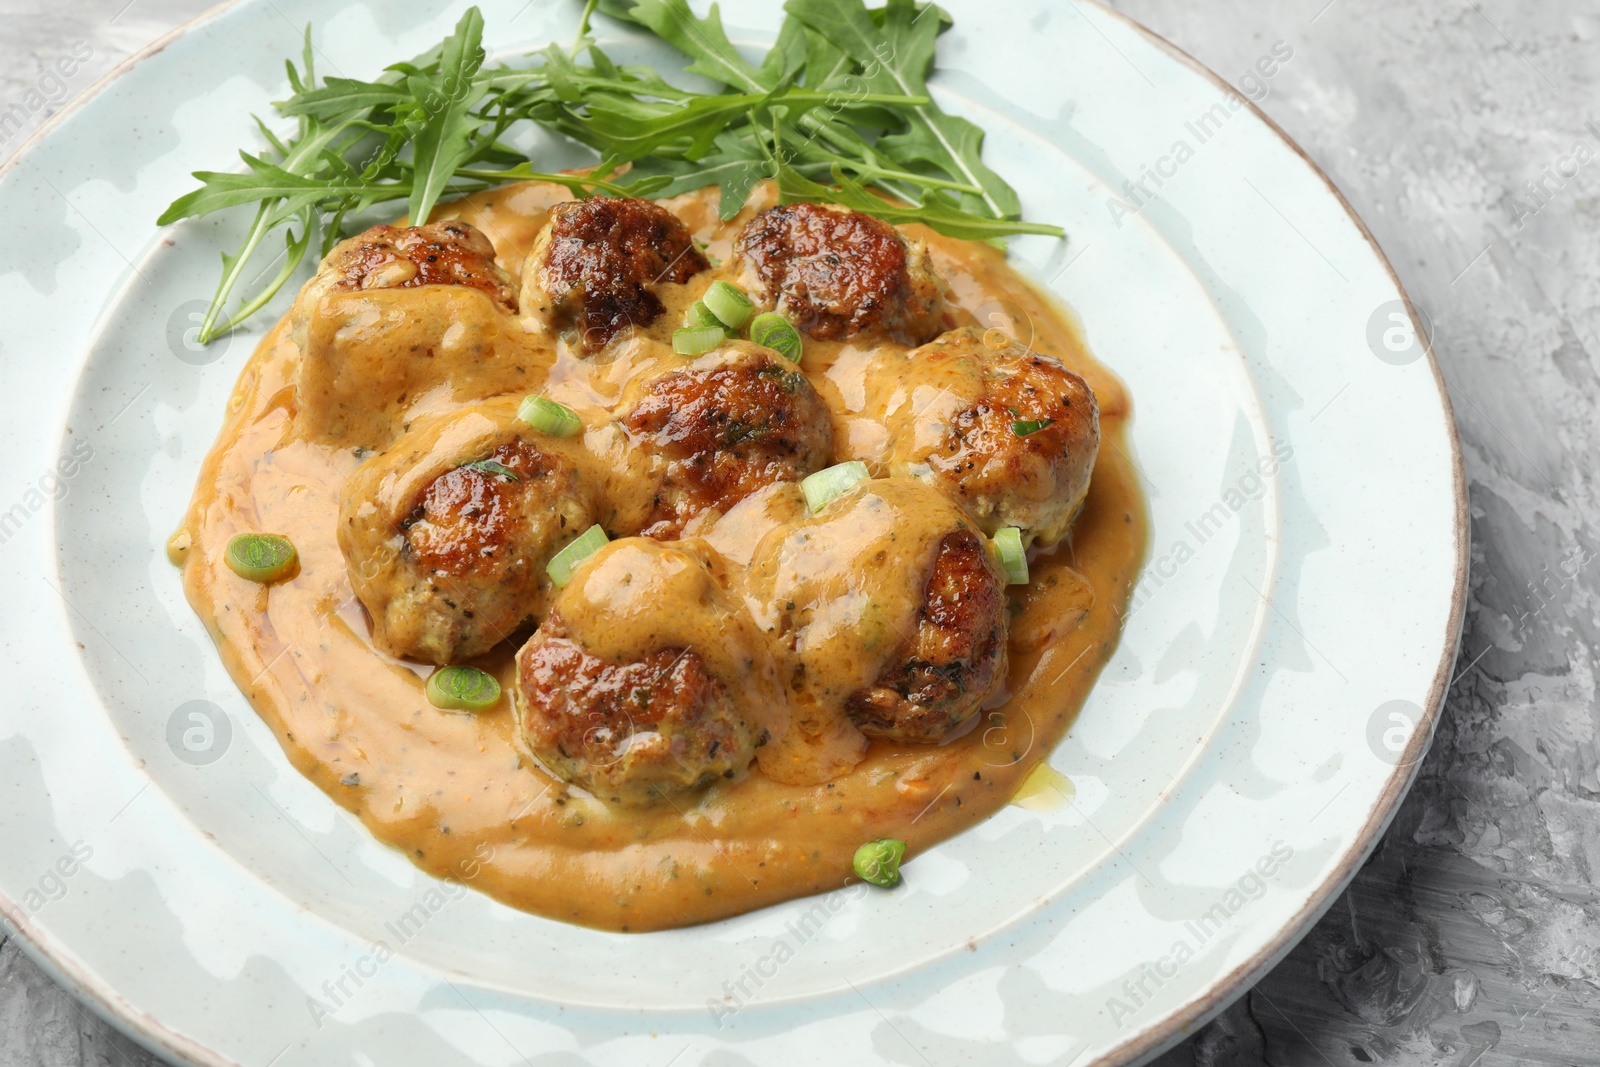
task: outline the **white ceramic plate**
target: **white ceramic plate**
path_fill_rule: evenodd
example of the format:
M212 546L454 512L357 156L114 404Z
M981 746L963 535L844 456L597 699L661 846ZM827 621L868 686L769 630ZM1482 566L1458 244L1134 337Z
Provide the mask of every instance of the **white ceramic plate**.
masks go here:
M1385 826L1431 734L1460 627L1467 538L1457 441L1441 382L1395 276L1340 196L1271 124L1190 59L1108 10L1083 2L951 3L958 29L940 43L939 100L989 129L988 158L1019 187L1028 216L1064 223L1072 241L1016 240L1013 257L1078 311L1092 349L1128 382L1136 407L1132 446L1150 498L1153 547L1120 648L1053 764L1077 786L1072 805L1043 813L1015 807L914 860L896 893L844 890L700 928L644 935L603 934L534 918L420 874L293 771L223 669L163 555L252 338L195 350L191 329L239 223L153 227L164 204L253 138L248 116L286 93L282 63L314 20L322 70L364 77L444 36L463 5L246 0L201 20L125 67L45 131L0 177L0 212L13 236L0 296L0 451L8 458L0 484L0 654L11 682L0 721L0 905L32 954L123 1028L172 1058L198 1064L511 1064L1109 1063L1139 1059L1180 1038L1279 958L1349 879ZM571 38L577 3L485 2L490 46L505 52ZM758 45L776 30L776 4L732 3L724 13L737 41ZM606 41L618 54L651 55L612 27Z

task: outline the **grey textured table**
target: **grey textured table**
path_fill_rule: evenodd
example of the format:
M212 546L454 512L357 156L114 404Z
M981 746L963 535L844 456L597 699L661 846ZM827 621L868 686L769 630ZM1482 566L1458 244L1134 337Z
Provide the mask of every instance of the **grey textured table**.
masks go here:
M1279 41L1294 55L1253 97L1325 168L1373 230L1418 304L1435 322L1435 347L1459 417L1471 495L1473 574L1463 653L1435 744L1390 832L1352 887L1289 957L1239 1003L1159 1062L1163 1065L1401 1065L1600 1064L1600 720L1596 713L1596 649L1600 647L1600 579L1589 565L1600 551L1595 463L1600 425L1600 6L1586 0L1117 0L1116 4L1236 82ZM203 0L3 0L0 45L0 158L14 151L26 131L128 54L206 6ZM156 1062L63 994L10 944L0 944L0 1067L150 1067ZM52 73L57 58L87 52L70 79Z

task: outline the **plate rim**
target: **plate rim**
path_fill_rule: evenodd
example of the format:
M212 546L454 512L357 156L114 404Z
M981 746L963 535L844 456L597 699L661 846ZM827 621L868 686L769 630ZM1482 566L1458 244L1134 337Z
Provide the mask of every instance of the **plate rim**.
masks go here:
M1441 655L1418 723L1361 829L1332 872L1307 894L1307 902L1251 957L1209 983L1209 988L1153 1025L1112 1046L1086 1066L1099 1067L1143 1061L1172 1046L1219 1013L1298 944L1353 879L1387 829L1416 776L1436 730L1452 678L1464 621L1470 562L1470 521L1461 438L1453 406L1428 330L1417 330L1441 405L1451 459L1455 555L1453 588ZM33 918L1 890L0 903L14 938L27 956L83 1006L154 1053L200 1067L240 1067L237 1062L175 1031L155 1017L136 1009L113 988L64 952L53 952ZM1283 127L1212 68L1158 32L1102 0L1068 0L1087 3L1120 22L1225 93L1237 96L1277 139L1290 149L1331 193L1400 296L1414 330L1422 321L1407 289L1377 239L1334 180ZM55 112L0 164L1 179L70 117L137 65L165 50L173 42L247 1L220 0L119 62Z
M11 931L8 940L15 940L30 960L75 998L79 1006L87 1006L94 1014L153 1053L199 1067L242 1067L236 1062L175 1031L147 1013L136 1010L116 990L63 953L57 956L45 943L33 918L4 892L0 890L0 905ZM54 112L0 164L0 178L4 178L30 152L55 132L56 128L138 64L165 50L174 41L247 0L220 0L202 12L186 20L119 62Z
M1225 92L1240 98L1254 115L1305 164L1335 198L1400 295L1416 335L1424 339L1424 354L1436 386L1445 420L1452 463L1452 491L1455 503L1455 553L1454 584L1442 653L1421 716L1390 777L1351 848L1346 849L1338 866L1310 893L1306 904L1255 954L1225 974L1213 979L1208 990L1158 1023L1107 1050L1086 1067L1109 1067L1113 1064L1141 1062L1169 1048L1222 1011L1300 943L1311 927L1328 911L1376 847L1410 789L1433 738L1451 682L1464 622L1470 563L1470 519L1460 432L1449 393L1434 352L1432 334L1418 327L1421 321L1410 294L1375 236L1330 175L1281 125L1209 66L1169 39L1103 0L1085 0L1134 30L1154 45Z

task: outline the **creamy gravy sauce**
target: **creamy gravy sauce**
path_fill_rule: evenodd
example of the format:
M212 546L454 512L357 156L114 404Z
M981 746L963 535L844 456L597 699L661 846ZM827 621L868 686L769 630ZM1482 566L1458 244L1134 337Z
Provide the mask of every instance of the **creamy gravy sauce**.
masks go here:
M762 772L648 809L612 809L546 775L519 746L509 698L480 715L441 712L426 701L422 684L429 670L376 652L334 536L341 484L361 462L357 450L297 434L295 382L302 351L286 321L270 332L239 377L220 438L202 469L190 511L173 544L191 603L208 627L232 676L273 730L295 767L420 867L534 913L600 928L642 931L706 922L845 883L857 845L882 836L907 840L909 857L981 820L1011 800L1031 771L1059 742L1117 641L1121 616L1146 547L1145 515L1136 479L1121 444L1130 406L1121 383L1092 359L1067 317L1010 270L997 251L914 228L949 283L950 312L960 325L998 306L1025 340L1084 376L1098 395L1103 439L1088 499L1068 541L1033 561L1029 585L1012 588L1010 671L1002 696L960 736L938 747L872 742L852 771L822 785L788 785ZM526 345L529 355L507 380L471 382L406 398L406 417L458 408L492 393L545 391L583 412L623 397L655 355L641 350L585 362L552 341L498 327L497 345ZM883 430L860 413L871 405L861 373L871 351L807 339L803 370L834 413L836 460L877 455ZM494 190L440 210L482 228L514 279L559 189L525 184ZM737 570L746 566L764 534L795 514L794 487L775 487L695 531ZM228 538L249 530L287 534L300 550L300 572L277 585L260 586L234 576L222 559ZM773 202L767 190L730 224L717 220L714 191L666 202L721 261L730 258L732 237L751 213ZM636 345L661 345L717 271L663 294L669 311ZM403 313L394 296L441 301L445 316L460 293L425 289L376 295L369 322ZM476 662L511 685L513 647L503 646ZM632 457L615 441L612 476L624 479ZM933 385L908 378L890 384L904 393ZM356 422L375 413L349 407Z

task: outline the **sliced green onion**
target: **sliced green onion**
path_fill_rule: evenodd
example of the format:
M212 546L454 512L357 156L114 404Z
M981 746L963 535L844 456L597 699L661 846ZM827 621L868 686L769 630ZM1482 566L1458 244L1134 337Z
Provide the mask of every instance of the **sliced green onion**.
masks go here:
M571 437L581 432L583 428L582 420L569 407L542 396L530 395L521 402L518 411L518 417L538 432L557 437Z
M609 540L601 526L595 524L559 551L547 565L547 573L557 588L563 588L568 584L578 564L607 544Z
M791 362L800 363L803 353L803 344L799 331L782 315L775 312L768 312L757 316L751 323L749 331L750 340L759 345L773 349Z
M711 285L702 298L702 302L720 322L730 330L737 330L748 320L753 310L753 303L743 290L726 281L718 280Z
M687 328L675 330L673 337L673 348L676 353L687 356L697 356L713 350L721 344L725 338L725 331L719 326Z
M504 465L491 459L485 459L468 463L462 464L462 469L468 469L498 476L514 482L520 482L521 478L517 473Z
M1024 437L1041 430L1053 424L1057 420L1049 418L1038 420L1019 420L1012 423L1013 433L1018 437Z
M490 674L478 668L469 666L446 666L435 671L428 677L425 688L426 698L436 707L447 710L480 711L490 709L501 699L501 688L497 680Z
M248 533L236 535L228 542L225 552L225 560L230 569L242 578L259 583L270 583L287 576L293 572L298 561L297 550L289 539L280 535Z
M703 301L696 301L685 314L684 323L685 328L722 328L722 323Z
M895 839L881 839L860 845L854 855L853 868L857 876L872 884L887 888L897 885L900 881L899 866L906 850L906 842Z
M860 461L851 461L834 465L814 473L802 480L800 487L812 513L819 512L836 498L858 483L870 477L867 467Z
M1020 527L1006 527L1001 529L994 535L993 542L1008 578L1009 584L1026 584L1029 579L1028 565L1022 539Z

